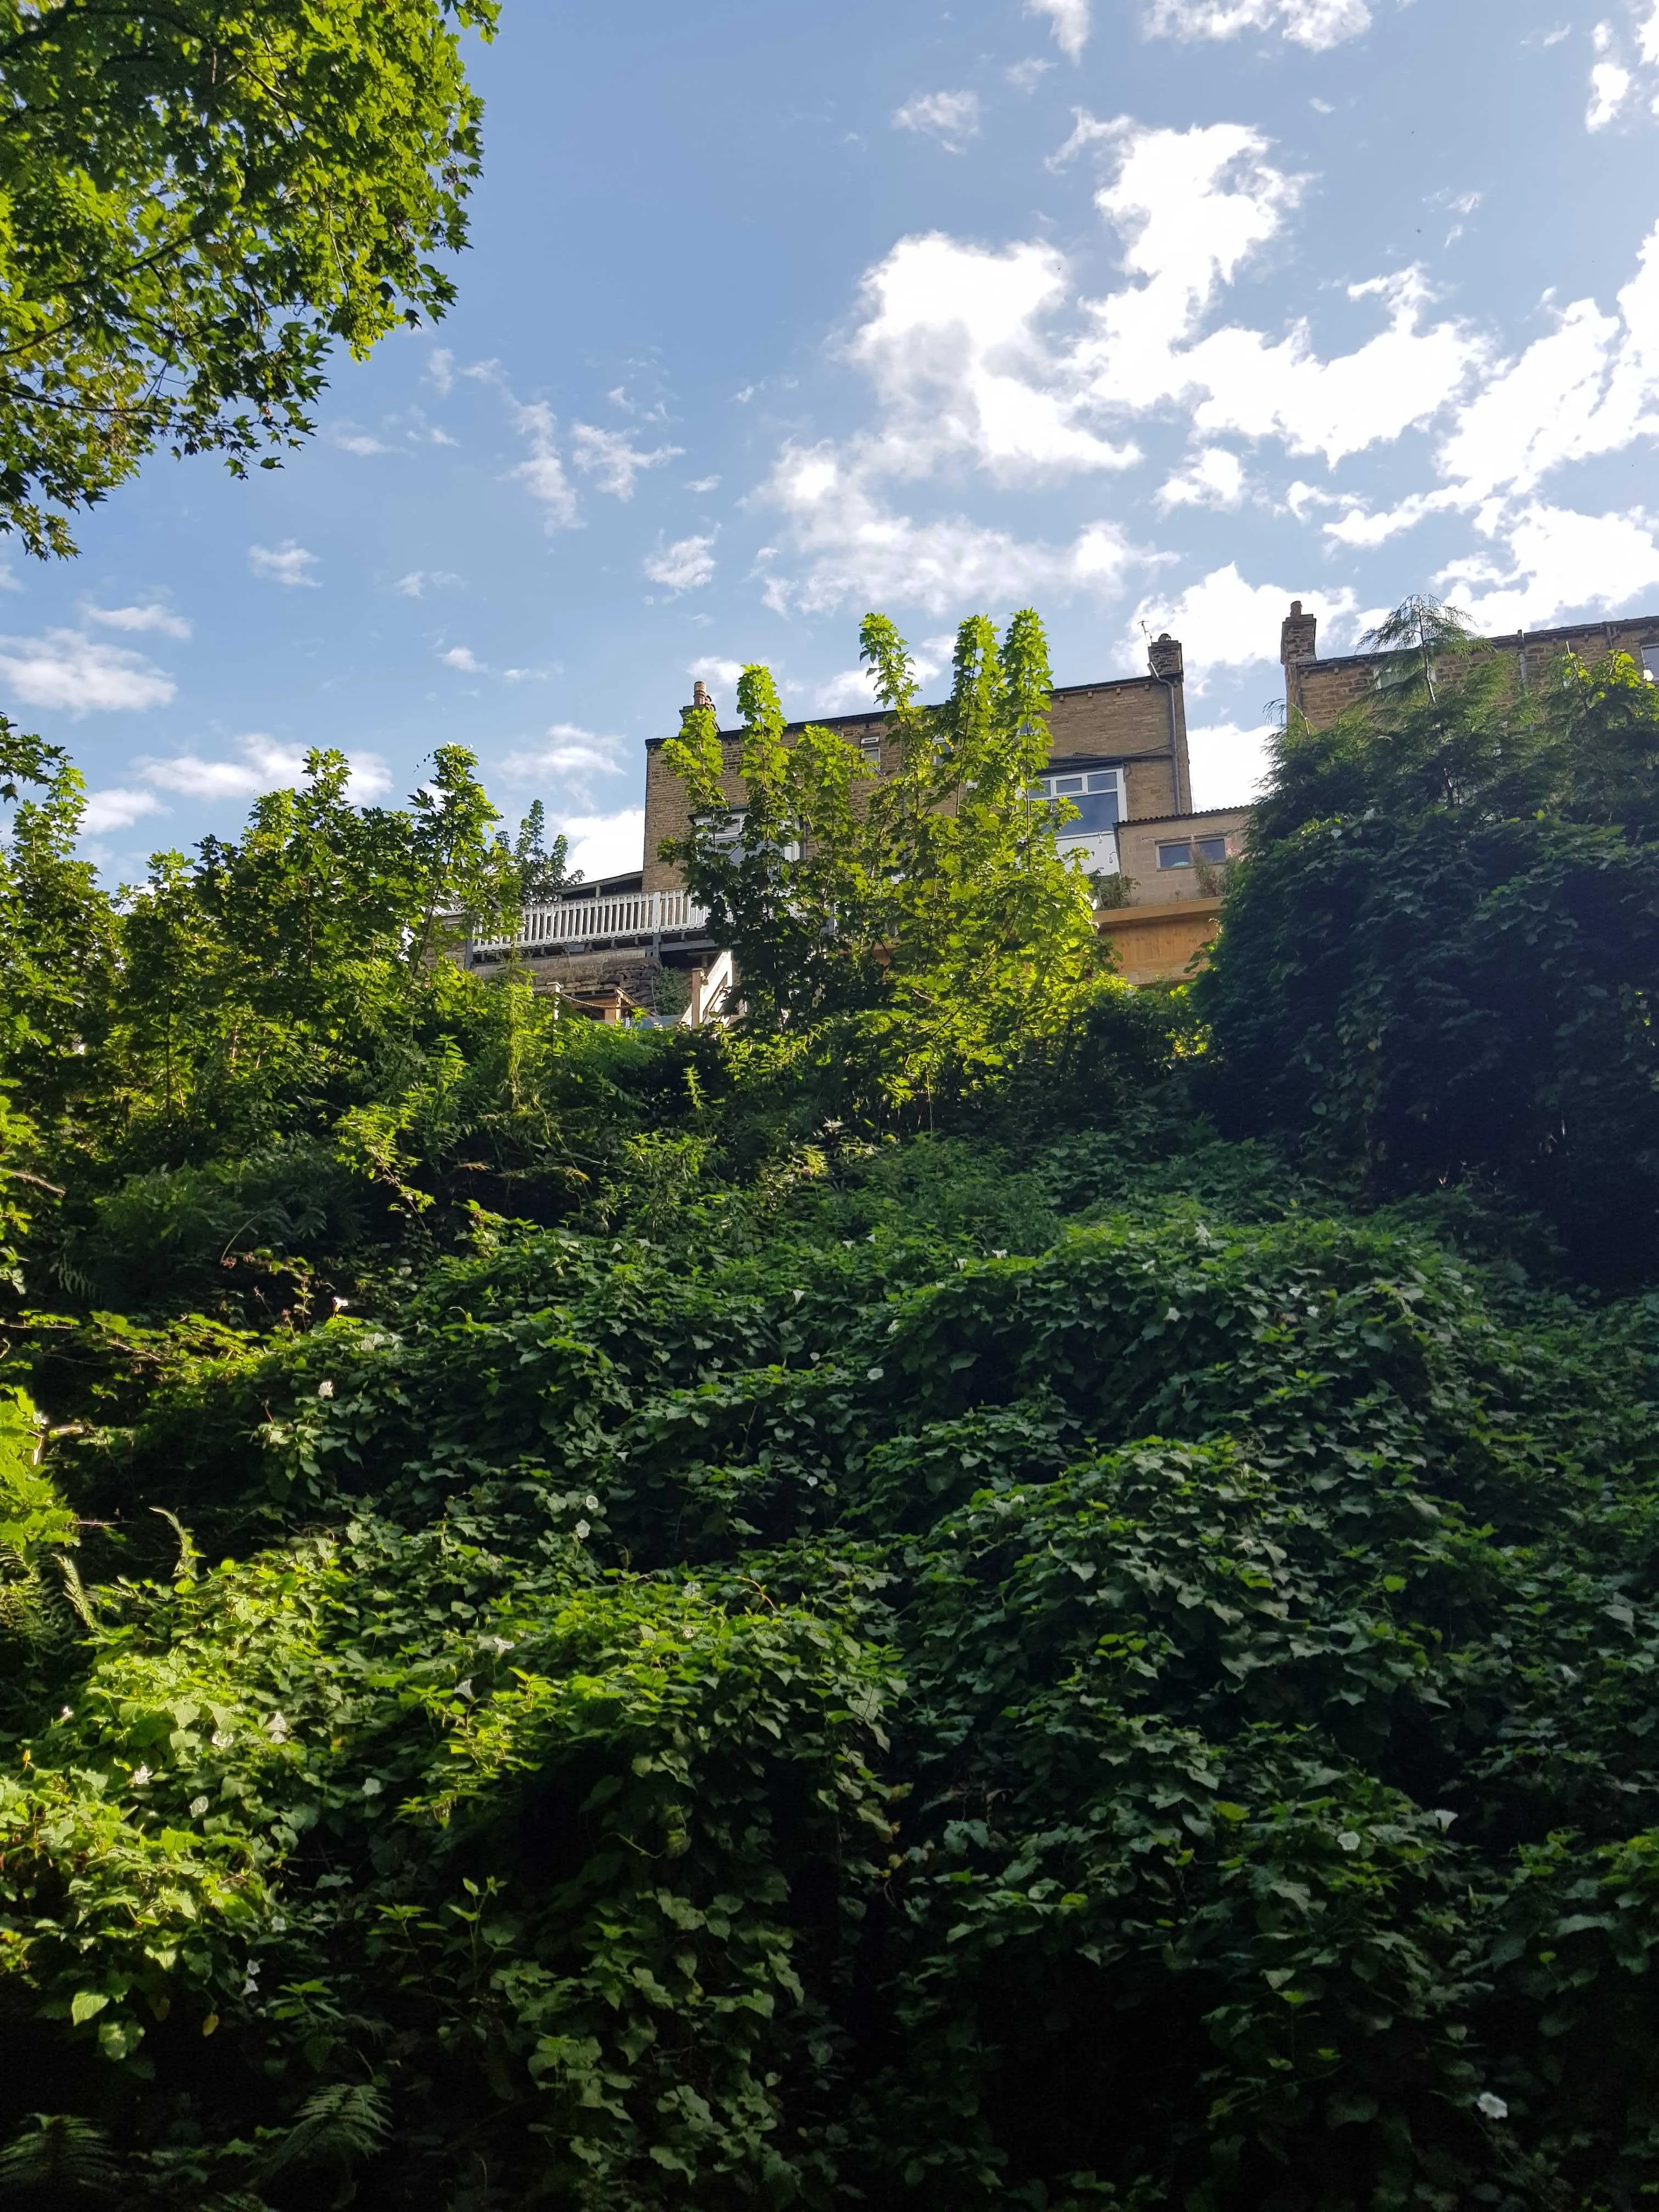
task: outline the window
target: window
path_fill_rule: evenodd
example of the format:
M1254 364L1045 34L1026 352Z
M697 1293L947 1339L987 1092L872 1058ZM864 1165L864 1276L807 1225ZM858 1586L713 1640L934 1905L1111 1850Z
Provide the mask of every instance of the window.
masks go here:
M1189 841L1158 844L1157 850L1158 868L1162 870L1188 867L1198 864L1221 865L1229 860L1228 840L1224 834L1201 836Z
M746 812L740 809L732 811L722 823L708 816L698 817L698 825L708 832L712 844L717 852L738 856L746 822ZM802 849L799 841L792 841L781 847L781 857L787 862L799 861L802 856Z
M1075 817L1062 822L1057 833L1062 841L1091 836L1115 828L1122 817L1121 770L1110 769L1045 776L1033 787L1032 797L1063 800L1077 810Z
M871 779L879 778L883 773L882 762L882 742L878 736L860 739L860 750L861 757L860 774Z
M1659 682L1659 641L1644 644L1641 649L1641 659L1644 673L1649 682Z

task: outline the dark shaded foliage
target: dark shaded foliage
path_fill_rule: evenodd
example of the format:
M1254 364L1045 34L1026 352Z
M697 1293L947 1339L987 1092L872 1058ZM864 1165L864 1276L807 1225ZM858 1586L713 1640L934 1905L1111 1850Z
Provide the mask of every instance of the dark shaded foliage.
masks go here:
M1542 1217L1582 1274L1614 1282L1650 1273L1659 1235L1659 699L1629 659L1562 666L1545 696L1518 690L1508 663L1480 654L1443 672L1437 690L1405 685L1328 732L1290 731L1255 831L1255 852L1230 899L1222 949L1194 994L1216 1048L1213 1104L1229 1127L1288 1134L1311 1160L1359 1172L1371 1194L1389 1196L1446 1185L1497 1186Z

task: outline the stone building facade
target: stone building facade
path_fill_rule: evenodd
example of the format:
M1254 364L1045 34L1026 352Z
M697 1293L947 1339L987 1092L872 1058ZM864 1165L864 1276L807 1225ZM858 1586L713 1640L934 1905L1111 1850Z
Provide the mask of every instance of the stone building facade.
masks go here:
M1113 879L1097 921L1132 984L1179 979L1200 963L1218 925L1225 872L1245 848L1251 814L1248 804L1193 811L1182 644L1168 635L1150 643L1146 675L1058 688L1050 697L1051 755L1043 786L1079 810L1060 835L1091 873ZM644 847L641 869L566 893L520 941L469 947L467 960L479 968L521 958L544 988L560 989L585 1010L612 1018L623 1001L668 1018L688 1000L695 1019L720 954L685 896L679 871L659 856L662 842L684 836L690 826L687 792L664 760L665 738L647 740ZM1287 708L1320 726L1374 693L1381 654L1318 655L1316 619L1294 601L1280 630ZM1571 648L1590 659L1622 649L1659 681L1659 616L1539 630L1485 641L1511 659L1517 687L1538 685L1562 651ZM879 711L830 719L823 724L860 749L871 780L896 767L896 744ZM725 796L735 810L743 806L739 732L722 730Z
M1191 807L1182 650L1178 641L1165 635L1150 646L1147 676L1058 688L1050 696L1051 777L1116 771L1120 779L1114 821L1189 814ZM647 740L643 885L648 890L678 889L682 879L678 870L658 856L663 841L684 836L690 826L687 793L663 757L664 738ZM897 748L882 714L875 713L826 719L816 726L838 732L863 753L872 778L896 768ZM722 784L729 805L742 807L741 732L721 731L726 764ZM1081 807L1078 832L1087 836L1088 809ZM785 730L786 742L806 725L794 722Z
M1287 708L1300 713L1314 727L1323 727L1374 692L1381 656L1372 652L1322 659L1317 653L1317 622L1297 600L1281 627L1280 659L1285 672ZM1546 680L1552 665L1569 649L1590 661L1616 652L1626 653L1654 680L1659 680L1659 617L1620 617L1600 623L1519 632L1481 641L1486 648L1508 659L1518 690L1534 688Z

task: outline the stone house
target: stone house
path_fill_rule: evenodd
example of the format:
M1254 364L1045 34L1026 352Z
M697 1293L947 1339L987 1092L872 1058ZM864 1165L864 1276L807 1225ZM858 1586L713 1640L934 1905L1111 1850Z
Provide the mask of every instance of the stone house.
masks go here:
M1286 705L1316 727L1324 726L1373 692L1382 657L1372 652L1321 659L1317 653L1317 622L1297 600L1281 627L1280 659L1285 670ZM1618 652L1627 653L1651 680L1659 680L1659 616L1619 617L1599 623L1518 632L1481 641L1486 648L1507 658L1513 668L1516 684L1522 690L1539 686L1560 655L1571 650L1589 661Z
M1243 850L1251 812L1248 803L1194 811L1191 802L1182 644L1167 635L1150 643L1146 675L1056 688L1050 698L1051 757L1042 781L1045 793L1070 799L1079 813L1060 833L1061 849L1080 853L1089 873L1112 879L1111 896L1096 917L1126 979L1135 985L1182 978L1200 963L1218 926L1226 868ZM730 961L712 939L676 867L659 857L663 842L684 836L690 825L687 793L664 759L665 738L647 739L644 848L640 869L578 887L526 915L518 941L470 945L468 963L485 968L518 954L544 985L612 1019L622 1004L657 1010L657 1018L698 1019L718 1003ZM1316 620L1297 601L1280 629L1286 708L1322 726L1375 690L1380 654L1318 657ZM1593 657L1623 649L1659 681L1659 616L1537 631L1488 641L1493 649L1512 655L1518 684L1537 684L1564 649ZM896 744L878 710L823 721L859 749L872 779L896 766ZM725 794L734 811L742 811L741 732L722 730ZM711 704L699 683L696 704Z

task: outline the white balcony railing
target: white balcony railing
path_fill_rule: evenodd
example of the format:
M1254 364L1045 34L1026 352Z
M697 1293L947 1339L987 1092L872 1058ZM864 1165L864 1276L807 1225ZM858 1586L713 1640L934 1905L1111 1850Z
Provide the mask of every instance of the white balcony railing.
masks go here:
M683 890L599 898L581 896L557 899L523 908L516 934L472 940L471 950L475 956L623 942L647 942L663 935L695 933L707 923L707 913Z

